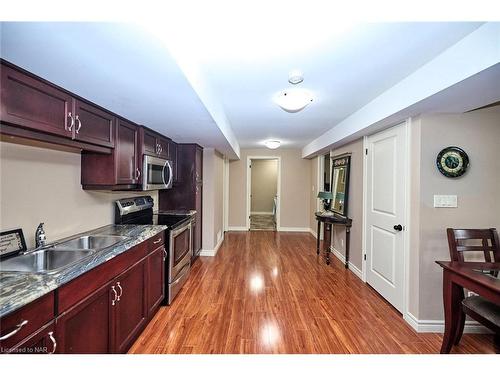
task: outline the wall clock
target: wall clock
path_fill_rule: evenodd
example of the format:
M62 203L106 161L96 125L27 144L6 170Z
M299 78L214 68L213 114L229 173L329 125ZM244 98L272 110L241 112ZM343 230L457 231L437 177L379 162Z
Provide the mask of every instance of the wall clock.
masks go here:
M439 152L436 160L436 164L439 171L445 176L450 178L454 178L462 176L466 171L469 165L469 159L467 153L463 149L454 146L450 146L445 148Z

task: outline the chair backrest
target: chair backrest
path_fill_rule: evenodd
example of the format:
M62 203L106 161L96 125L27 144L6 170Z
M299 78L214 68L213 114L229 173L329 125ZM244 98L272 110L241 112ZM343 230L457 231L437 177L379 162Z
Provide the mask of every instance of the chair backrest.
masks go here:
M498 233L495 228L485 229L458 229L448 228L447 232L451 261L464 262L464 252L483 252L484 256L486 262L500 262L500 245ZM476 240L474 244L466 244L471 240ZM493 258L491 257L491 253L493 253Z

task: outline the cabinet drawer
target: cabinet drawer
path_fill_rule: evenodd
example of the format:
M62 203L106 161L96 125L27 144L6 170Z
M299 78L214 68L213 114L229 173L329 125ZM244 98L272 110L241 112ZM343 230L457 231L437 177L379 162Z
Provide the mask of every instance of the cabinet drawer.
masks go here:
M137 245L131 249L104 263L92 270L87 272L58 289L58 312L61 313L67 310L115 277L123 271L145 257L147 253L147 241Z
M2 352L10 349L14 347L31 334L40 329L44 325L54 318L54 291L32 302L20 309L5 317L1 318L0 323L0 337L4 337L0 341L0 347Z
M149 253L150 253L158 248L164 244L164 233L162 230L162 232L156 235L152 238L148 240L148 241L149 249L148 247Z

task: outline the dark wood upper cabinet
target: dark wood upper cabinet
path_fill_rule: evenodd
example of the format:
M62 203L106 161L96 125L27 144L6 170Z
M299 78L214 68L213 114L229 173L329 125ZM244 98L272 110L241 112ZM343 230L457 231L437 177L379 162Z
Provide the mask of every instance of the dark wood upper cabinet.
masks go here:
M112 114L80 100L75 100L75 122L74 126L75 130L75 139L85 142L101 145L101 146L114 147L114 130L115 116Z
M113 346L113 352L122 353L128 349L144 324L147 318L146 295L146 260L143 260L126 271L115 279L115 287L118 293L118 298L112 311L114 324Z
M157 156L157 138L156 134L142 127L141 129L143 150L142 153L148 155L153 156Z
M164 137L160 137L157 139L158 145L158 155L160 158L169 159L169 150L170 140Z
M140 133L141 133L140 137L142 145L142 154L171 160L169 157L169 143L173 141L145 127L141 127Z
M37 79L3 64L1 65L1 79L0 120L3 122L67 138L72 138L74 129L73 113L74 99L71 95L43 81Z
M141 171L139 164L138 139L138 134L139 128L135 125L119 118L117 124L117 139L115 152L116 162L116 180L117 184L139 184Z

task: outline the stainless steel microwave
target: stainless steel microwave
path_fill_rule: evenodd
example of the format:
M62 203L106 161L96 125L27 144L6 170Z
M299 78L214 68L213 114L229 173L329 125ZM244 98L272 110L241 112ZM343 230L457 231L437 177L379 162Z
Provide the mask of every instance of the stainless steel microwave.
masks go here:
M146 155L145 154L143 162L143 169L142 190L153 190L168 189L172 187L173 181L173 173L172 162L169 160L159 158Z

